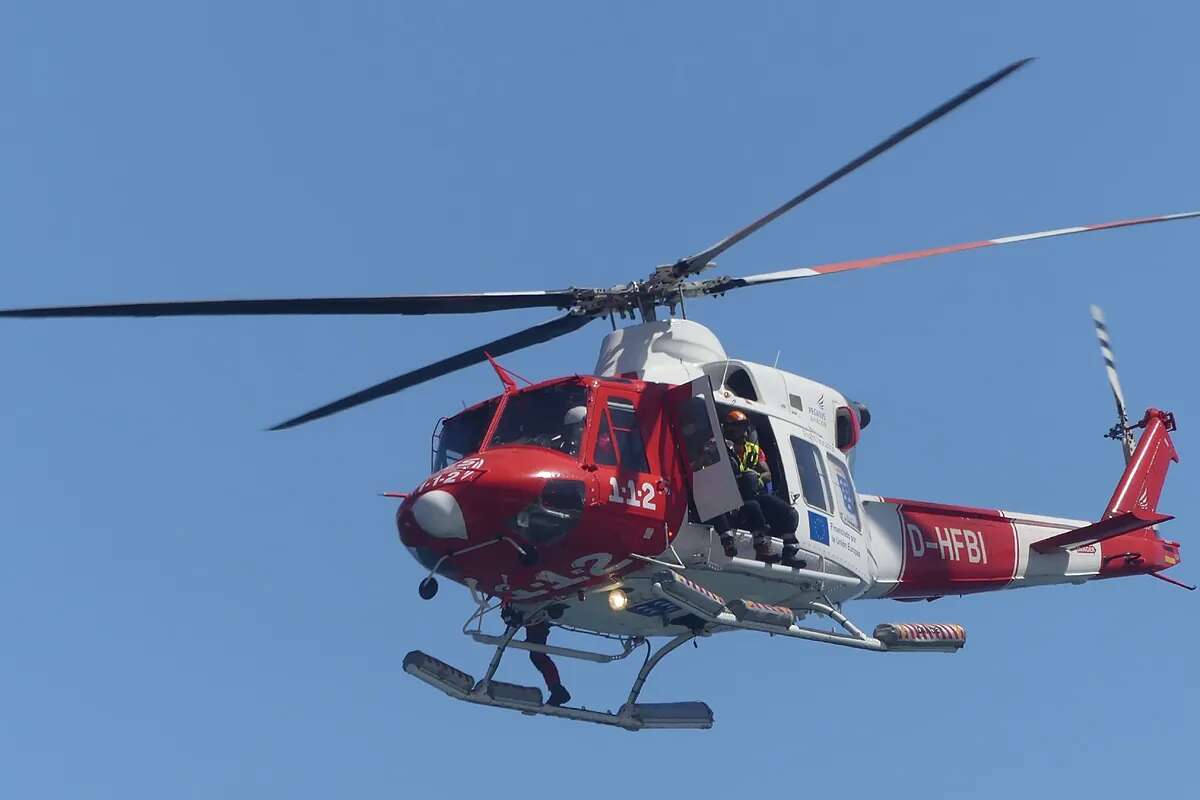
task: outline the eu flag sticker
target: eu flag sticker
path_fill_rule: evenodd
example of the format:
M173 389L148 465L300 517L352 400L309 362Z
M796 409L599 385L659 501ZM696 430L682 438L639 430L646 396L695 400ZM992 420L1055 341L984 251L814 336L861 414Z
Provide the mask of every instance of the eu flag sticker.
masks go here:
M829 546L829 536L828 519L822 515L811 511L808 512L809 526L809 537L813 540Z

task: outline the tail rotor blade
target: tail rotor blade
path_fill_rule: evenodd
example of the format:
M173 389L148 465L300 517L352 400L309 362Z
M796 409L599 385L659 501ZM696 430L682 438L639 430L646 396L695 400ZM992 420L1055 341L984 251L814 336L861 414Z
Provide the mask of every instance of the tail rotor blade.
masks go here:
M1132 433L1128 430L1128 418L1125 400L1117 372L1109 333L1102 310L1093 304L1090 309L1102 355L1110 388L1112 392L1117 412L1121 439L1126 461L1132 457L1133 447Z

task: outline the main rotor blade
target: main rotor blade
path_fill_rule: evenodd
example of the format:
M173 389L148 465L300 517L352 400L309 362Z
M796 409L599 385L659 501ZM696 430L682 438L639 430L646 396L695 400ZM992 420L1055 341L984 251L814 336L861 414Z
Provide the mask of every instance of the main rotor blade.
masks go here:
M280 315L410 315L476 313L502 310L541 307L571 308L577 301L577 292L570 290L530 291L388 296L373 297L181 301L0 310L1 317L147 317L170 316Z
M719 294L733 288L803 278L814 277L920 259L947 254L995 246L1139 225L1200 217L1200 211L1189 212L1148 217L1038 232L913 251L858 260L834 262L816 266L790 269L713 282L705 286L704 294Z
M1115 357L1111 347L1110 337L1102 310L1097 305L1092 305L1090 309L1105 366L1106 371L1118 415L1118 420L1121 430L1121 437L1126 463L1132 458L1133 446L1133 440L1131 432L1127 430L1128 426L1128 418L1125 400L1115 365Z
M270 430L275 431L294 427L401 391L416 385L486 360L489 354L496 357L556 338L579 329L592 320L592 316L569 314L557 319L520 331L385 381L274 426Z
M942 117L1030 62L1033 58L1026 58L1008 65L953 97L851 161L777 208L703 251L684 259L682 263L691 271L706 264L714 258L817 193Z

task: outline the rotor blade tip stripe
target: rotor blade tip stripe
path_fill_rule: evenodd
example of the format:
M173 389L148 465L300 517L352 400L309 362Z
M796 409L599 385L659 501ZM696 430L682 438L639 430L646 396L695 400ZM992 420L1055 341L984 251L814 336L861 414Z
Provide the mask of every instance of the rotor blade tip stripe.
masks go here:
M1105 223L1064 228L919 250L842 262L834 262L810 267L794 268L733 278L727 278L704 289L706 294L718 294L731 288L769 283L806 277L812 277L865 268L873 267L1000 245L1011 244L1069 235L1101 231L1139 225L1200 217L1200 212L1184 212ZM1098 330L1103 328L1104 315L1097 306L1092 306L1092 315Z

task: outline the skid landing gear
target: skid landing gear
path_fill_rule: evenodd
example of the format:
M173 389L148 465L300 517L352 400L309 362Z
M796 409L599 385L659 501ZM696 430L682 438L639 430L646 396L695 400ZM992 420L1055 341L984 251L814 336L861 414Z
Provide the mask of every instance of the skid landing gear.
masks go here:
M476 682L472 676L420 651L412 651L404 658L403 667L405 671L456 699L477 704L515 710L524 714L553 716L613 726L635 731L643 729L707 729L713 726L713 715L710 707L704 702L638 703L637 699L649 674L664 656L695 637L695 633L685 633L674 638L649 657L637 676L625 702L616 713L596 711L568 706L552 706L544 703L541 689L498 681L493 679L504 653L520 627L509 626L499 641L484 678Z

